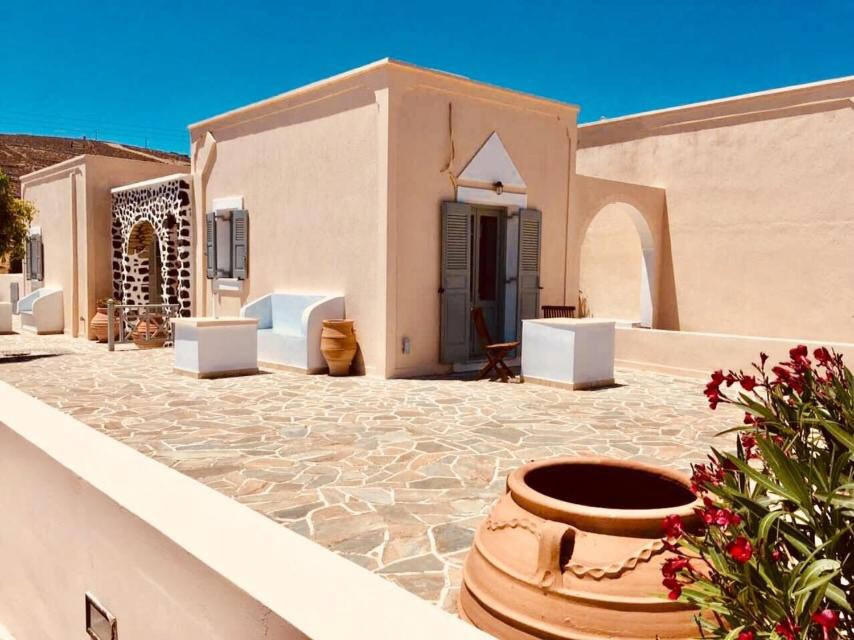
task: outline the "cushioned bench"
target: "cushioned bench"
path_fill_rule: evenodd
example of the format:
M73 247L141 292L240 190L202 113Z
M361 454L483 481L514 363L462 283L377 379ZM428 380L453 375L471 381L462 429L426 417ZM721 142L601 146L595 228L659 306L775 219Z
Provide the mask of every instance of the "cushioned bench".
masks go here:
M307 373L320 373L328 369L320 351L320 338L323 319L336 319L344 317L344 297L315 294L272 293L249 303L240 310L240 317L258 318L258 364L285 367Z
M62 289L43 287L18 300L17 310L21 317L21 329L39 334L62 333L64 328L64 318Z

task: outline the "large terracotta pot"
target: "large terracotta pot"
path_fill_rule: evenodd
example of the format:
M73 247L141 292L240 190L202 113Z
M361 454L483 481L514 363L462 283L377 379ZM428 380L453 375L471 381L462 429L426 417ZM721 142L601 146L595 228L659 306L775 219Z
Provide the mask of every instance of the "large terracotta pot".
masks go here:
M167 337L167 330L165 324L159 316L150 315L147 320L141 318L134 327L131 336L134 343L140 349L160 348L165 344Z
M90 327L91 331L94 336L96 341L101 342L108 342L108 308L104 307L97 307L96 313L90 321ZM118 316L114 315L113 324L113 335L118 340L119 326L119 320Z
M321 352L329 367L329 376L344 376L348 375L352 362L357 350L357 346L354 329L354 321L343 319L323 320L323 327L321 335Z
M589 640L611 638L655 639L696 638L695 609L687 604L668 600L661 584L661 564L670 555L661 542L663 518L670 514L680 514L690 528L698 524L693 508L698 505L687 478L672 471L642 464L595 458L558 458L528 463L509 475L506 494L498 501L475 535L474 544L465 561L459 603L461 616L496 637L517 640L539 638Z

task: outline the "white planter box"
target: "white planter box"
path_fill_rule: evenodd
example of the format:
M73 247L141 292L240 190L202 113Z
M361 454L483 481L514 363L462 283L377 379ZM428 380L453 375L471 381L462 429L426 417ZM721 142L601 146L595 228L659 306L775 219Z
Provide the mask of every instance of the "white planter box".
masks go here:
M254 374L258 372L257 349L257 319L232 317L214 318L198 318L172 318L174 334L175 371L199 378L211 378Z
M572 389L583 389L614 384L615 322L606 320L557 318L523 320L522 354L522 373L526 382L540 383Z
M12 333L12 302L0 302L0 334Z

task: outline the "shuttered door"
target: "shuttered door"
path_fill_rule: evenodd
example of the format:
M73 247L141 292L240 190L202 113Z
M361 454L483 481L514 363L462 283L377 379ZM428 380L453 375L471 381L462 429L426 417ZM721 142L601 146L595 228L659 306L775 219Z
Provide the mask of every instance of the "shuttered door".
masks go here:
M207 278L211 279L217 277L216 246L216 234L215 213L206 213L206 272Z
M519 261L518 276L519 294L519 326L518 335L521 335L521 320L535 318L539 316L540 288L541 241L541 212L534 209L522 209L520 213L519 232Z
M465 362L468 358L470 337L470 321L471 293L470 288L471 266L471 206L462 203L444 202L442 210L442 248L441 297L440 358L443 363Z
M246 279L248 272L248 213L244 210L235 210L232 214L232 246L233 268L233 277L239 279Z

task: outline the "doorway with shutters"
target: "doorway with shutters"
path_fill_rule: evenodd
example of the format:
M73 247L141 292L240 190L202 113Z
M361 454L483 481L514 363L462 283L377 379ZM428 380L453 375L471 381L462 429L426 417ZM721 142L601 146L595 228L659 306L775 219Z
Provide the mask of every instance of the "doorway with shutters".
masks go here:
M540 283L541 213L534 209L490 206L460 202L444 202L442 210L442 245L440 341L440 360L447 364L465 364L479 361L484 357L482 345L473 324L471 311L475 307L482 308L492 339L497 342L512 341L521 335L521 320L538 316Z

